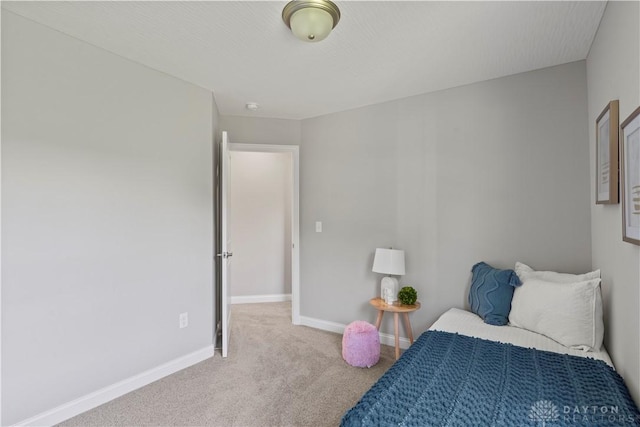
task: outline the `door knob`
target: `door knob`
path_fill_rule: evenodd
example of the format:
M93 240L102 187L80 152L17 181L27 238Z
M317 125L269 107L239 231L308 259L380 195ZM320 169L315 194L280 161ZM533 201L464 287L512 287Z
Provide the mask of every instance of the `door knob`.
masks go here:
M233 253L231 252L225 252L221 253L216 255L216 256L224 258L227 258L233 256Z

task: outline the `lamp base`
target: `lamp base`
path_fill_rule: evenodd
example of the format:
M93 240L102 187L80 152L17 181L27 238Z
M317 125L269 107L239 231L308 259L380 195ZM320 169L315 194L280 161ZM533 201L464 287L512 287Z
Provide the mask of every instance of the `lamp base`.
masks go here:
M387 276L382 279L381 284L381 297L387 304L391 304L397 301L398 287L398 280L395 278Z

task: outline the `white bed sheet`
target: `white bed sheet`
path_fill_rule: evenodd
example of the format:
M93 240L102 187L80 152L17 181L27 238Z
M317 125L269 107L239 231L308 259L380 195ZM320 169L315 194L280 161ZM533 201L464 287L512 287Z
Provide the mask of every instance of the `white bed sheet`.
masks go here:
M604 346L597 352L586 352L579 350L570 349L543 335L513 326L496 326L487 324L479 317L473 313L460 309L452 308L443 314L428 330L434 330L453 333L515 345L527 348L531 348L558 353L591 358L603 361L613 367L613 364Z

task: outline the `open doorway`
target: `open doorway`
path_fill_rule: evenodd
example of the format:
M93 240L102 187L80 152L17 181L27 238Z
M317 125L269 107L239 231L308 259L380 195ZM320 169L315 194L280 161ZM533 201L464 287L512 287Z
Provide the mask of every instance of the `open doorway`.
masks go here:
M298 146L283 145L241 144L231 143L229 147L230 161L229 193L230 203L229 228L234 240L234 262L233 279L228 288L232 303L274 302L291 300L292 311L291 315L293 324L299 324L299 214L298 210L299 186Z

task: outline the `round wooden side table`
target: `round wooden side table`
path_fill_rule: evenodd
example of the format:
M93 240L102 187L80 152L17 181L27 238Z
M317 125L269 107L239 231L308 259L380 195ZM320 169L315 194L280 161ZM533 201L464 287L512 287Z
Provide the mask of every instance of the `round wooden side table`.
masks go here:
M400 313L402 312L407 334L411 344L413 343L413 336L410 322L408 314L421 308L421 305L419 301L412 305L404 305L399 302L388 304L381 298L377 297L369 301L372 306L378 310L378 313L376 323L376 327L379 331L384 312L392 312L394 315L395 350L395 356L396 360L400 357L399 336L399 322L398 318Z

